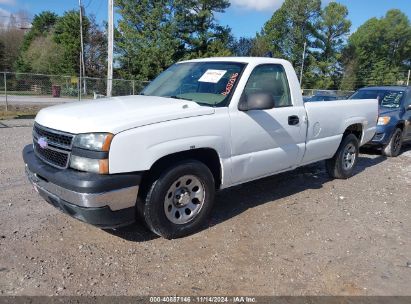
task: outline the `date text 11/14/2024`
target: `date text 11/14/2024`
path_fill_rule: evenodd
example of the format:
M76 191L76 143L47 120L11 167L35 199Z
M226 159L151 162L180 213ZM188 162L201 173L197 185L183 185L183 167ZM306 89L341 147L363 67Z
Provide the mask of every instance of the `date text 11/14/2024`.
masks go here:
M150 297L150 303L257 303L256 297L245 297L241 296L225 297L201 296L197 296L193 297L188 296L186 297L181 297L174 296L170 297Z

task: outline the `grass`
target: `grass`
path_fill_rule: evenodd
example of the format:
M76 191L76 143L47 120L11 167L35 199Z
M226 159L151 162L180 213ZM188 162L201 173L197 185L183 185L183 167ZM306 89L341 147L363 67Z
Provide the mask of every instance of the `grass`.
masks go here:
M8 107L8 111L6 111L5 106L0 106L0 120L22 119L34 119L37 114L44 106L37 105L29 106L12 106L12 105Z

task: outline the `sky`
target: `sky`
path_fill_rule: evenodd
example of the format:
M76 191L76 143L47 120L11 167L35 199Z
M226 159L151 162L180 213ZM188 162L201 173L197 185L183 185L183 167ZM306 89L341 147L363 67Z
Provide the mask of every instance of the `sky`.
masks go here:
M231 7L223 14L218 14L217 18L221 24L231 26L234 36L239 37L253 37L271 17L274 11L280 7L284 0L231 0ZM411 0L337 0L336 2L346 5L349 11L349 17L353 24L351 32L354 32L359 26L372 17L383 17L387 11L394 8L401 9L411 20ZM32 16L46 10L50 10L60 14L67 10L73 9L78 7L78 0L0 0L0 21L6 21L10 13L14 13L22 10L28 11ZM95 15L97 20L101 22L107 19L107 0L82 0L86 13ZM332 0L323 0L324 6Z

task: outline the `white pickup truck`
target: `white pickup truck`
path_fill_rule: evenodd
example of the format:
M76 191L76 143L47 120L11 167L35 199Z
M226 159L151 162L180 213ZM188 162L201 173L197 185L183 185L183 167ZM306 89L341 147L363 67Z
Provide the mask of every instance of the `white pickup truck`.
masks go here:
M66 213L78 219L105 229L115 228L132 223L140 219L155 233L168 239L188 235L199 229L209 214L212 207L216 190L223 189L320 161L325 160L328 173L333 177L345 179L352 175L357 162L359 147L374 138L378 116L378 100L341 100L304 104L298 79L291 64L284 60L268 58L214 58L181 62L172 66L148 85L140 95L66 104L43 109L36 117L33 132L33 143L24 148L23 155L28 177L43 198Z

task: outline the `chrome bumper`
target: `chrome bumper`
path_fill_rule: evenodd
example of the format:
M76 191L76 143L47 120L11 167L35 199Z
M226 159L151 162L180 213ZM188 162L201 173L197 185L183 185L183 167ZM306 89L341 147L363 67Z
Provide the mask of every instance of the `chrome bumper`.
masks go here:
M57 197L62 200L79 207L88 208L92 208L109 207L112 211L116 211L132 207L134 207L136 202L139 189L139 186L135 186L99 193L81 193L66 189L62 187L47 181L38 176L35 173L31 172L26 163L26 173L30 182L32 183L37 192L42 192L54 197Z

